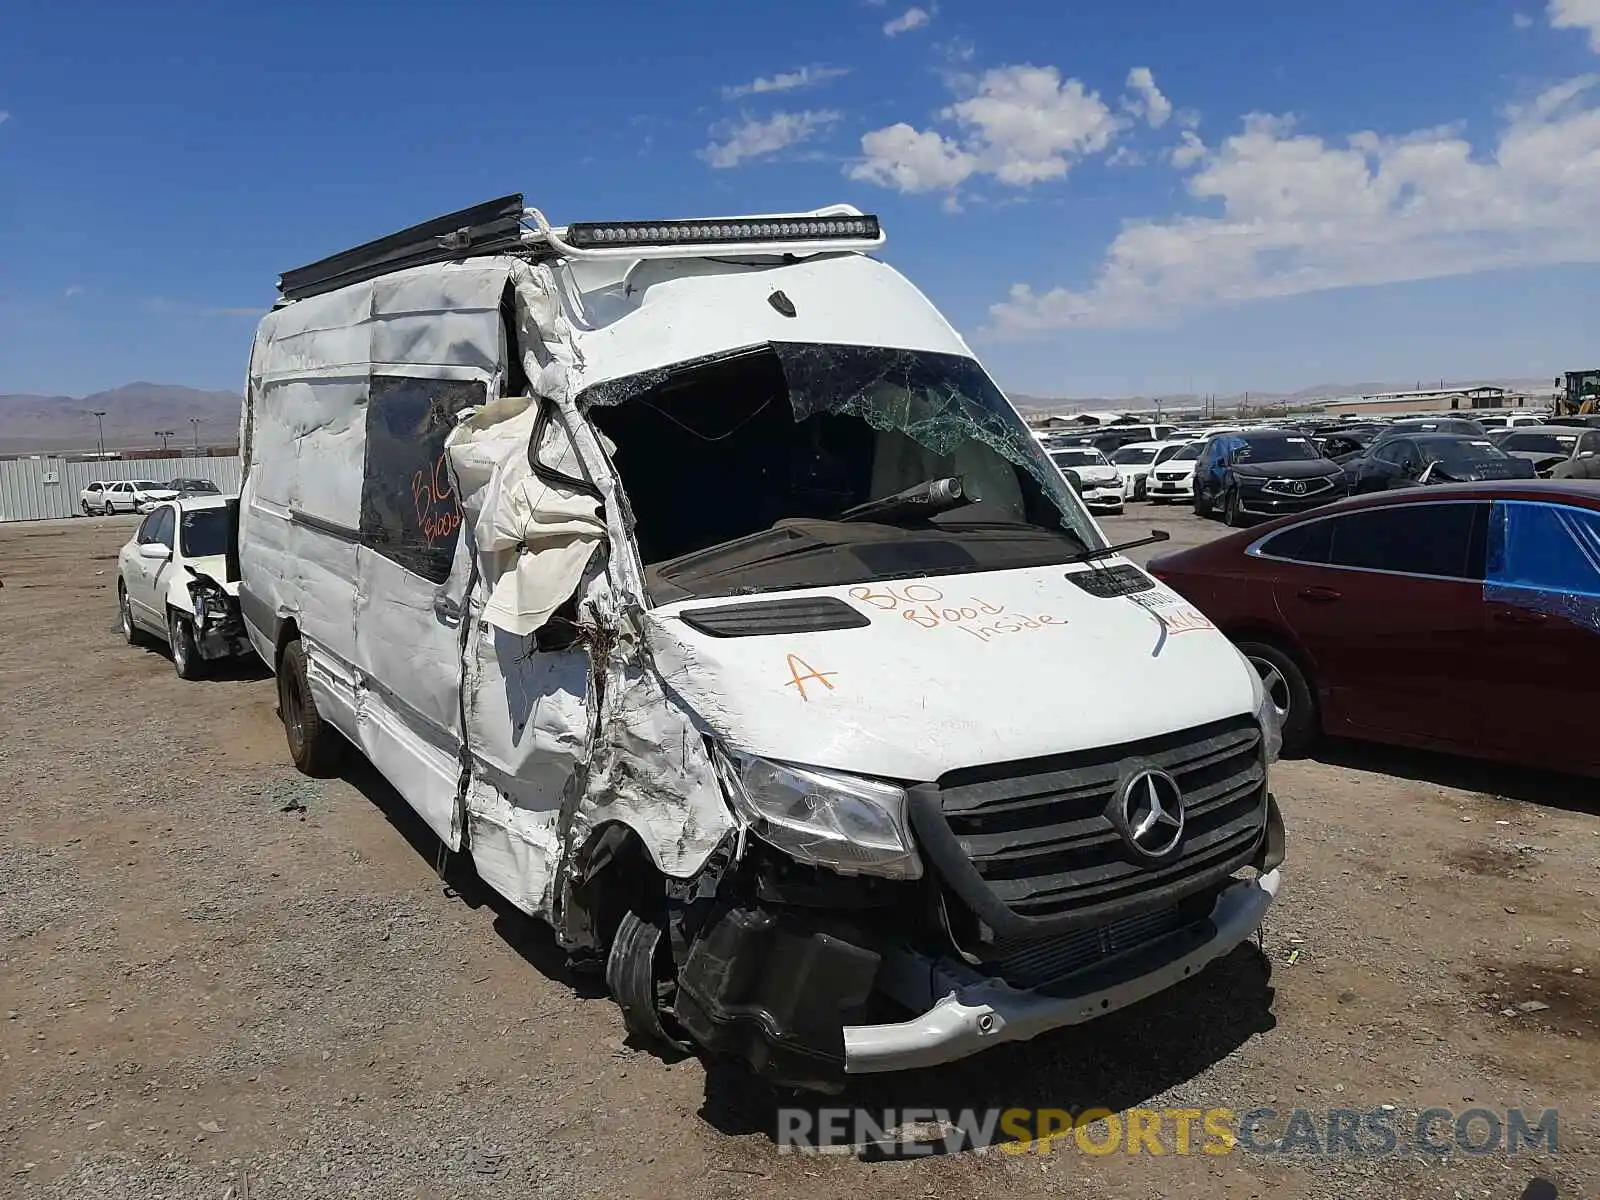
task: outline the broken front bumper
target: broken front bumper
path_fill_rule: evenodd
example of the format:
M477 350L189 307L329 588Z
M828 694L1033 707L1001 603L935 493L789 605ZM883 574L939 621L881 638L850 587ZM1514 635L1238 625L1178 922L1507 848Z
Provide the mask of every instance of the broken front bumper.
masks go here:
M897 1024L845 1026L845 1071L853 1075L934 1066L982 1051L1004 1042L1028 1040L1050 1030L1081 1023L1149 997L1193 975L1246 940L1260 924L1279 889L1280 871L1275 869L1263 875L1231 884L1219 894L1208 919L1040 991L1019 990L948 959L933 959L906 948L884 956L879 985L895 999L921 1015Z

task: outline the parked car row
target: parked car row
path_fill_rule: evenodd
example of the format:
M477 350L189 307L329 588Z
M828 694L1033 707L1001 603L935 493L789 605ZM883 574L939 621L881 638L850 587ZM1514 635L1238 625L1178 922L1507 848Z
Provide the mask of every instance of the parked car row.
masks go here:
M185 496L218 495L220 489L209 479L179 477L164 483L147 480L121 481L92 481L80 492L80 510L83 515L113 515L117 513L148 513L155 505Z

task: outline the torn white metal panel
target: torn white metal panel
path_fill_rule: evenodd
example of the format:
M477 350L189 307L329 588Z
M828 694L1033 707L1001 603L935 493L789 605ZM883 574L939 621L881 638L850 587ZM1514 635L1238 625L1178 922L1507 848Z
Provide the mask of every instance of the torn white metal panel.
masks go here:
M532 653L529 642L484 623L472 641L472 656L464 686L468 687L467 731L472 777L465 799L471 851L479 874L525 911L548 919L553 913L555 873L561 860L561 812L588 755L590 670L588 652L581 646L555 653Z
M605 529L598 499L588 492L546 481L534 472L531 459L566 478L581 479L583 469L562 424L546 419L539 445L532 444L541 427L538 404L508 400L488 407L461 422L446 441L454 469L476 481L487 471L488 479L462 500L464 516L471 521L481 577L488 592L481 619L512 634L529 635L545 625L554 610L571 597Z
M661 607L646 617L651 646L667 683L727 745L763 757L897 780L931 782L952 769L1118 744L1251 710L1251 677L1236 670L1237 653L1194 608L1164 586L1127 598L1099 598L1076 586L1060 566L960 576L808 589L805 596L834 595L873 620L869 629L756 638L717 638L696 631L679 616L686 609L729 603L728 599L687 601ZM1129 662L1142 662L1140 687L1122 686ZM771 592L764 600L803 593Z
M574 815L570 845L582 846L605 824L615 820L635 830L658 869L669 876L686 879L696 874L735 824L706 747L704 729L669 690L637 633L638 615L619 613L616 598L603 578L587 590L582 609L585 622L613 632L614 639L597 665L599 702L594 743L589 759L586 791Z

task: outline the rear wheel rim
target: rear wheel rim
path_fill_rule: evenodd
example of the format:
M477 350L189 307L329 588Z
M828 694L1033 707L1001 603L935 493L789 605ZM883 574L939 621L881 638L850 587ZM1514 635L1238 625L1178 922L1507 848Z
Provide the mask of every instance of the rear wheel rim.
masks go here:
M1255 656L1250 656L1249 660L1260 678L1269 702L1272 705L1281 728L1288 718L1292 701L1288 681L1280 669L1268 660Z

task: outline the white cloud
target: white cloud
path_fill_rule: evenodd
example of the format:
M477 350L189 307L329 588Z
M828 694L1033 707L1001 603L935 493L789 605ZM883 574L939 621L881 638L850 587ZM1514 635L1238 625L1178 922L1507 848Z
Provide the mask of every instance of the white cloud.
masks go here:
M1123 101L1123 108L1137 118L1146 121L1152 129L1162 127L1173 114L1173 105L1155 83L1151 70L1146 67L1134 67L1129 71L1126 81L1126 87L1135 93L1134 97Z
M1579 29L1587 32L1591 49L1600 54L1600 0L1549 0L1547 13L1551 26L1560 29Z
M1171 150L1169 155L1171 163L1180 170L1186 170L1205 156L1207 150L1204 143L1192 130L1186 129L1182 131L1180 144Z
M759 77L746 84L723 87L722 92L723 98L729 100L739 99L753 95L780 92L821 85L849 74L850 69L822 66L804 66L795 71L776 74L770 77Z
M971 176L979 168L976 156L962 149L953 141L932 130L918 131L908 124L899 124L864 134L861 140L865 160L850 169L850 177L911 193L954 188Z
M836 111L777 112L765 120L749 118L713 129L713 141L698 152L699 157L715 168L732 168L747 159L766 156L788 147L808 140L836 122L841 116Z
M911 7L900 16L892 19L883 25L883 31L885 35L892 37L921 28L929 24L931 20L929 12L919 7Z
M1023 337L1058 328L1151 324L1189 311L1256 299L1473 273L1498 268L1600 260L1600 108L1589 97L1600 76L1586 76L1551 88L1527 104L1507 111L1495 145L1480 153L1454 128L1430 129L1395 138L1360 132L1339 143L1296 131L1291 118L1255 115L1210 153L1194 141L1188 190L1197 200L1218 206L1218 213L1128 222L1110 246L1095 278L1082 291L1060 286L1040 293L1021 283L991 309L990 334Z
M1519 30L1526 30L1532 27L1535 22L1532 17L1522 12L1514 12L1512 18L1513 27Z
M1079 158L1105 150L1122 125L1097 94L1075 79L1062 80L1055 67L1011 66L990 70L969 84L970 94L942 111L940 117L957 125L960 134L948 136L934 130L918 131L906 122L868 133L861 140L864 159L849 169L852 178L912 192L953 188L976 175L988 175L1006 185L1021 187L1065 176Z
M1144 165L1145 161L1144 156L1130 147L1123 144L1105 160L1108 167L1134 167Z
M70 285L65 289L63 294L64 298L70 299L80 295L84 292L84 288L80 285Z
M0 123L4 123L11 115L8 111L0 110Z

